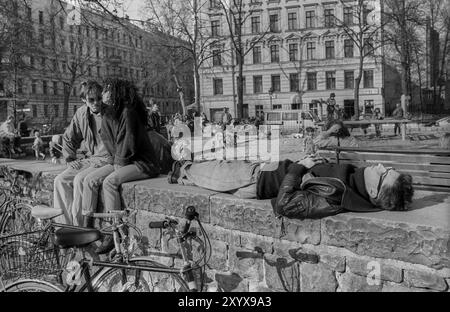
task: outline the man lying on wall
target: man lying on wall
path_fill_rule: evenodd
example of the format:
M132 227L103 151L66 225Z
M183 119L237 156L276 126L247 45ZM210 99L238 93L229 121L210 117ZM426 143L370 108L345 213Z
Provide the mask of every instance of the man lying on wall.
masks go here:
M407 211L413 196L412 177L381 165L359 168L349 164L331 164L321 157L310 156L297 162L287 160L277 163L268 164L236 160L230 161L218 160L199 163L194 163L187 161L178 161L174 163L173 170L169 175L169 183L176 183L197 186L214 191L231 193L241 198L262 200L271 199L273 208L276 215L299 219L318 219L348 211L355 212L372 212L384 210L397 211Z

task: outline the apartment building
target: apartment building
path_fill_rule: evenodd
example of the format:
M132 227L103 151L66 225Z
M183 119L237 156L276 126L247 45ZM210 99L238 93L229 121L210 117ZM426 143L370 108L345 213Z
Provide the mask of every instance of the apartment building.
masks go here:
M25 66L15 71L13 76L12 71L0 66L0 107L3 115L12 114L15 106L18 116L23 112L32 117L34 123L40 124L53 123L66 123L83 103L79 99L78 94L81 81L88 79L102 80L107 77L118 77L134 81L148 105L155 103L159 105L162 114L171 114L182 111L176 86L172 78L158 69L165 65L156 63L165 57L159 48L155 48L157 42L175 40L155 31L146 31L140 25L130 22L128 18L115 18L104 13L89 9L85 10L76 9L70 4L52 0L34 0L32 1L19 1L18 16L31 22L31 36L36 44L36 49L22 56ZM179 81L186 92L187 101L191 101L193 86L190 61L180 71ZM68 101L68 120L62 120L64 101ZM5 47L3 56L7 58L9 48ZM72 17L79 22L71 22Z
M348 23L355 23L352 1L288 0L245 0L244 9L243 42L247 53L244 62L244 117L257 116L271 110L281 109L285 110L318 109L317 101L326 100L332 92L336 95L337 104L344 108L347 116L354 115L354 87L360 59L358 49L341 28L336 27L336 19ZM205 2L202 16L204 24L209 27L209 35L221 39L221 43L212 48L212 59L202 67L201 82L202 105L212 118L225 107L229 107L232 114L236 117L237 87L237 68L231 52L230 35L223 9L213 0ZM382 62L375 57L367 57L364 62L364 70L360 88L360 108L365 113L371 113L376 107L384 111L385 100L383 96L384 79Z

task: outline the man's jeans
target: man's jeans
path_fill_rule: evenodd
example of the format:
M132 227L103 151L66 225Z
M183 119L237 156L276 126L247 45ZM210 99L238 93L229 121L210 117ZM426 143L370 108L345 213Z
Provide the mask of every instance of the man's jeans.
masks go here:
M54 199L53 204L55 208L62 210L64 214L57 218L56 222L67 224L80 226L83 224L82 209L83 203L92 199L93 197L84 199L84 182L86 177L88 176L92 179L97 179L101 180L106 178L100 175L95 175L96 169L109 164L108 159L98 158L93 158L91 159L85 159L81 161L82 167L80 170L73 169L69 167L55 178L54 183Z
M260 163L254 163L246 161L227 161L222 160L218 161L210 161L188 165L181 173L181 175L186 177L189 181L198 186L210 190L220 192L234 192L240 189L246 190L246 195L240 194L246 198L251 198L256 197L256 184L260 170ZM234 195L239 196L240 193ZM248 192L250 191L251 195Z

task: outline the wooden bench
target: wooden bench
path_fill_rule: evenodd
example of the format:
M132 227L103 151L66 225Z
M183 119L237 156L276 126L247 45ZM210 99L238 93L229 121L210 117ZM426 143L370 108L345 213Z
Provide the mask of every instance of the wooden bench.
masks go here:
M341 148L319 149L319 154L324 157L335 163L349 163L361 167L382 164L386 167L393 167L400 172L410 174L413 178L413 182L415 189L445 192L450 192L450 150L387 150L340 147Z

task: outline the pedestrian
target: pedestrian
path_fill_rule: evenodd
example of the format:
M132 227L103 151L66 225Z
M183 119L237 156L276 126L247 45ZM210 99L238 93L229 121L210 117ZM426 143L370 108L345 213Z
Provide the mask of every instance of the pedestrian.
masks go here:
M401 103L397 103L396 105L396 109L394 110L392 115L395 120L400 120L404 118L404 111L402 107L401 108ZM400 123L395 123L394 130L394 134L396 137L397 133L397 129L399 136L401 133L401 128Z
M221 121L223 130L225 130L227 125L230 125L233 119L228 107L224 107L224 110L222 114Z
M155 132L161 133L161 117L158 104L157 105L156 103L152 105L151 112L149 118L149 125L151 129L157 131Z
M372 118L374 120L378 120L376 121L383 120L383 119L380 108L376 108L374 111ZM377 138L381 137L381 133L382 125L380 124L375 124L375 128L376 136Z
M35 137L34 144L33 142L32 149L34 150L36 159L38 161L40 156L44 161L46 157L45 155L42 151L44 150L44 143L40 135L40 131L38 130L34 130L33 132Z
M14 122L14 116L11 115L7 117L6 121L1 124L0 129L0 137L2 140L2 144L4 144L9 150L11 154L11 155L15 156L16 154L20 154L22 153L22 149L20 147L20 143L21 137L15 127Z

